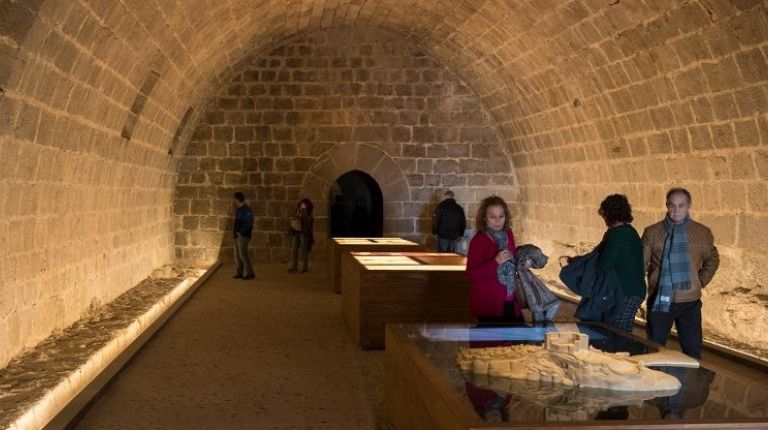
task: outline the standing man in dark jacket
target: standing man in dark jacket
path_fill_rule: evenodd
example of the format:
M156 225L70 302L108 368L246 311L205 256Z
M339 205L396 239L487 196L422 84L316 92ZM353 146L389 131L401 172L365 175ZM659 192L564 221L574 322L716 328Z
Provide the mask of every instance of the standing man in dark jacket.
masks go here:
M444 194L444 200L437 206L433 215L432 224L432 233L437 236L438 252L456 252L456 240L463 235L466 227L466 218L463 208L455 201L453 191L447 190Z
M642 237L645 265L647 270L649 294L648 299L647 333L650 340L665 345L673 323L676 327L679 340L683 353L700 360L702 349L701 291L711 280L719 267L719 256L711 230L705 226L690 219L691 194L684 188L674 188L669 190L666 196L667 215L663 220L646 228Z
M238 191L234 193L235 202L238 206L235 213L233 236L235 240L234 247L234 255L237 266L236 273L234 278L247 280L254 278L254 272L249 254L248 246L252 235L253 223L253 214L250 207L245 202L245 198L243 193Z

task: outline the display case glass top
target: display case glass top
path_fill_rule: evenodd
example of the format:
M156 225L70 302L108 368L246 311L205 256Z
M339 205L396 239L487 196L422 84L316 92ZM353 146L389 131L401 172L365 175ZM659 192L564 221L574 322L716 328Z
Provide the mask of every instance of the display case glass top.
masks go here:
M447 253L421 252L352 252L351 254L355 260L361 264L366 270L409 271L464 271L466 267L466 257L457 254Z
M515 345L542 345L546 332L577 332L589 335L589 345L605 352L627 352L630 356L658 352L657 347L641 338L615 331L610 327L595 323L552 323L542 326L515 325L484 327L465 324L395 324L392 328L399 338L413 343L416 352L425 365L437 371L425 372L432 378L444 378L438 385L451 387L454 393L444 393L449 402L459 401L457 408L471 410L485 423L518 423L544 424L554 421L569 421L575 424L608 420L616 420L629 424L653 421L675 420L679 423L696 422L743 422L768 423L768 388L764 372L761 379L739 373L740 365L726 368L704 362L697 368L669 367L650 367L676 377L681 383L681 388L673 395L656 396L651 392L628 392L600 389L588 389L534 381L516 380L462 372L457 363L457 356L463 349Z
M365 238L359 237L351 238L344 237L340 238L332 238L338 245L357 245L355 246L364 245L368 246L383 245L409 245L418 246L420 244L397 237L379 237Z

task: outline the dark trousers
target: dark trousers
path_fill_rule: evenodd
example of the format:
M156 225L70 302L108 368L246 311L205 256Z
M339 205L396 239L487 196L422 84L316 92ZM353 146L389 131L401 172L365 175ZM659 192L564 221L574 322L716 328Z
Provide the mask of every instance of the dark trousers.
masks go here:
M254 276L254 270L252 265L248 247L249 247L250 238L240 235L235 238L234 245L234 256L236 264L236 276Z
M504 304L504 310L502 316L477 316L478 325L492 325L502 323L525 323L525 320L522 314L519 315L515 314L514 303L510 301L506 301Z
M437 238L438 252L455 253L456 251L456 245L457 239L449 239L443 238L438 236Z
M669 312L649 311L647 318L647 333L648 339L665 346L673 324L677 330L679 342L683 353L697 359L701 359L702 347L702 338L701 299L696 301L671 304ZM652 307L653 300L649 300L648 309Z
M308 269L310 248L309 243L309 239L305 236L301 234L293 234L292 241L291 269L298 270L298 264L299 254L301 253L303 267L301 271L307 271Z

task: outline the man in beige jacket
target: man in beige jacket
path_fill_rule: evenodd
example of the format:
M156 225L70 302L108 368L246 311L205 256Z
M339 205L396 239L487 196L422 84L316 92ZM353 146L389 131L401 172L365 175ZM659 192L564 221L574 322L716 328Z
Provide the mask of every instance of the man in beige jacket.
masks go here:
M665 219L646 228L642 237L648 280L648 299L647 334L649 339L660 344L665 345L673 323L677 329L679 342L684 353L697 359L701 359L702 343L701 310L701 291L712 279L719 265L719 255L710 229L690 219L691 194L683 188L674 188L668 191L666 198L667 214Z

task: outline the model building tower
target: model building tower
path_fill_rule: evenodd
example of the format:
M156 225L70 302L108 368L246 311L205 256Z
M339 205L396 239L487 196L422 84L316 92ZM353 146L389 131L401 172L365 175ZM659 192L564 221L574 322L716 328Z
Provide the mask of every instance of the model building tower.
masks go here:
M588 350L588 337L586 334L573 332L549 332L545 334L545 349L554 352L565 352L573 354L584 350Z

